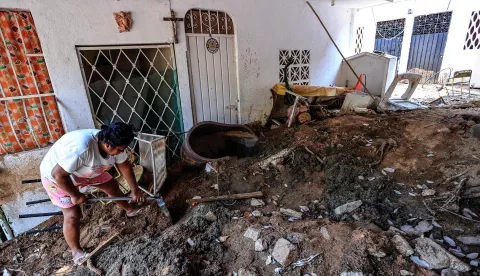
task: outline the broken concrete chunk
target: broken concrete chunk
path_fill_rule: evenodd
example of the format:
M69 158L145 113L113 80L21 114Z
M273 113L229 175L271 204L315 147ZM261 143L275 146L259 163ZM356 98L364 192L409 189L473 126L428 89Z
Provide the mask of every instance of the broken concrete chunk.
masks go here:
M249 227L244 234L244 237L252 239L254 241L258 240L260 236L261 233L261 229L258 229L253 227Z
M265 202L263 200L255 198L252 198L251 201L251 206L257 207L264 206L265 204Z
M400 235L396 234L392 239L393 244L394 242L395 247L399 252L401 254L406 257L407 257L411 256L414 252L413 248L410 245L407 240Z
M257 274L256 273L246 269L243 268L238 271L238 276L257 276Z
M291 209L288 209L280 208L280 212L284 215L300 219L302 218L303 214L300 212L295 211Z
M451 269L445 269L441 271L441 276L459 276L459 272L455 270Z
M211 211L208 212L208 213L204 215L204 218L208 221L213 222L217 220L217 216Z
M257 210L253 211L251 214L253 215L251 216L257 217L261 217L263 215L261 211Z
M326 240L330 240L330 236L328 231L326 227L321 227L320 232L324 239L325 238Z
M296 259L297 255L295 246L288 241L288 240L281 238L275 243L275 245L272 254L273 258L283 266L287 266L291 264Z
M416 246L415 247L416 252L420 255L421 259L426 261L430 266L431 269L438 269L451 268L456 270L460 272L465 272L471 270L470 266L461 261L431 239L427 238L417 238L415 241Z
M375 257L380 258L386 257L386 253L380 250L376 250L372 248L368 248L367 250L369 254L370 255Z
M480 245L480 236L458 236L457 239L462 243L466 245Z
M255 251L260 252L265 250L268 249L266 242L262 239L261 238L257 240L256 239L255 246Z
M351 212L355 210L361 206L363 202L361 200L357 200L359 201L350 202L346 204L340 206L336 208L335 209L334 211L336 215L342 215L342 214Z
M426 189L422 191L422 196L426 197L427 196L431 196L435 195L436 191L432 189Z

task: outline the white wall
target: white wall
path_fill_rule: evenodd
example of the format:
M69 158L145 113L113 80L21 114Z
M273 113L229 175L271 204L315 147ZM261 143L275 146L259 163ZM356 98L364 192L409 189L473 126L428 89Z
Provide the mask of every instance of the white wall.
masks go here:
M170 41L172 36L171 22L163 22L163 17L169 16L169 2L165 0L84 0L68 1L32 0L2 0L0 8L22 9L31 10L44 51L45 57L55 91L60 102L62 117L67 131L83 128L93 127L93 122L75 48L76 45L106 45L160 43ZM332 85L341 63L341 58L331 43L305 1L299 0L172 0L172 8L178 17L183 17L190 8L199 8L225 11L233 18L236 30L239 87L242 123L262 119L270 110L270 89L278 80L278 49L311 49L310 80L313 85ZM354 50L351 46L352 32L352 10L348 8L332 7L327 3L312 2L314 7L322 18L345 55L351 55ZM185 128L189 129L193 124L190 94L184 28L182 22L179 26L179 43L175 46L178 74ZM122 11L132 11L133 26L129 33L118 33L112 13Z
M472 82L479 86L480 84L480 50L463 50L463 48L472 11L476 11L480 10L480 1L464 0L410 0L401 2L357 10L354 24L355 28L359 26L365 26L363 51L373 51L375 38L376 26L375 22L402 18L406 18L406 22L401 57L399 68L399 72L405 72L407 67L414 17L419 15L423 15L448 11L453 11L452 18L443 60L441 68L452 67L454 71L471 69L473 72ZM408 9L412 9L413 13L408 15Z

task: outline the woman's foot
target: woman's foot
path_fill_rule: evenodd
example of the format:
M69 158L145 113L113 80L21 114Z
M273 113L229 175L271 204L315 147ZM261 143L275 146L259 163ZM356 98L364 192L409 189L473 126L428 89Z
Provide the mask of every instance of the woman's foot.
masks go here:
M79 265L80 263L86 259L87 255L86 251L82 249L81 250L77 250L72 252L73 261L75 265Z
M144 208L138 207L134 207L130 210L126 211L126 216L129 217L134 217L142 213L143 209Z

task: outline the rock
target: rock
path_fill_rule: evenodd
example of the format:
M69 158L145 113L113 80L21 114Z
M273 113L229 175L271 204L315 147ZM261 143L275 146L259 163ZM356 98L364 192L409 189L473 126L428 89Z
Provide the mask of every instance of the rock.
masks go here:
M260 236L261 232L261 229L257 229L253 227L249 227L244 234L244 237L252 239L254 241L258 240Z
M360 180L364 180L365 179L364 176L358 176L359 181Z
M400 273L401 276L413 276L414 274L406 270L401 270Z
M441 276L459 276L459 272L455 270L451 269L445 269L441 271Z
M367 250L369 254L370 255L378 258L382 258L386 256L386 253L380 250L378 250L378 251L372 248L368 248Z
M249 270L243 268L239 270L237 275L240 276L257 276L257 274Z
M438 269L451 268L456 270L460 272L465 272L471 270L470 266L461 261L431 239L427 238L417 238L415 241L415 251L420 255L421 259L426 261L430 266L431 269Z
M415 228L415 230L421 233L423 233L431 231L433 229L433 225L429 222L425 220L421 220Z
M299 208L302 213L307 212L311 211L310 210L308 206L299 206Z
M426 189L422 191L422 196L426 197L427 196L431 196L435 195L436 191L432 189Z
M473 137L478 138L480 138L480 124L476 124L471 127L470 131Z
M219 239L219 241L223 243L224 242L228 239L228 236L220 236Z
M298 212L291 209L288 209L280 208L280 212L284 215L291 217L298 218L296 219L301 219L303 215L301 212Z
M467 121L466 125L467 123L467 127L468 125L470 127L476 124L475 121L471 120Z
M408 225L404 225L402 226L401 226L400 230L406 234L406 235L411 236L420 236L421 234L421 232L420 232L413 227L414 226Z
M452 131L448 128L446 127L444 128L438 129L437 132L440 133L449 133Z
M335 209L334 211L336 215L342 215L342 214L351 212L355 210L361 206L363 202L360 200L356 201L350 202L349 203L342 205L336 208Z
M251 201L250 205L256 207L265 206L265 202L263 200L255 198L252 198Z
M304 239L304 235L300 233L294 232L292 233L287 234L286 239L295 244L297 244L301 243Z
M266 265L270 265L272 262L272 257L270 254L269 257L268 255L265 263Z
M293 262L294 262L297 256L296 250L295 246L288 241L288 240L281 238L275 243L275 245L272 254L273 258L278 262L284 267L289 265Z
M456 245L455 241L451 238L447 236L444 236L444 240L452 247L456 247Z
M466 257L466 255L460 251L456 250L452 248L451 248L447 250L457 257L462 258Z
M457 239L458 240L462 243L466 245L480 245L480 236L458 236Z
M260 252L265 250L269 248L268 247L266 243L263 239L259 238L261 239L256 240L255 245L255 251Z
M406 257L407 257L411 256L414 252L413 248L410 245L407 240L400 235L396 234L392 239L393 244L394 242L395 247L399 253Z
M217 216L211 211L208 212L208 213L204 215L204 217L207 221L212 222L216 221L217 220Z
M328 231L326 227L321 227L320 232L324 239L325 238L326 240L330 240L330 236Z
M339 275L344 276L363 276L363 273L361 272L343 272Z
M383 171L388 173L392 173L396 171L395 170L394 168L384 168Z
M253 211L251 214L253 215L251 216L257 217L261 217L263 215L261 211L257 210Z
M471 260L470 263L470 265L477 267L479 266L479 262L476 260Z

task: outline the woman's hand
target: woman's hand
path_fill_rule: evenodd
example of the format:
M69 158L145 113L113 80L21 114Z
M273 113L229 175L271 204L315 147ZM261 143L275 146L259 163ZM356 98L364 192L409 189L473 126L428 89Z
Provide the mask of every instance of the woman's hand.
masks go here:
M138 188L131 190L131 196L133 200L133 201L138 202L145 202L145 198L142 193L140 189Z

